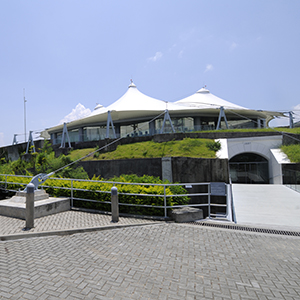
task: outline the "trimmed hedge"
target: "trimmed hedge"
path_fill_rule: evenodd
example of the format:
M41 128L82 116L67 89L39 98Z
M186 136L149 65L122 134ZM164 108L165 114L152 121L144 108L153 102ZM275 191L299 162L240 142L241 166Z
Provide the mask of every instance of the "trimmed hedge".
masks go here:
M111 211L111 205L102 202L110 202L111 198L110 192L114 184L118 189L119 199L119 203L141 205L160 206L164 206L164 198L155 195L164 195L164 185L143 185L143 183L166 184L169 182L162 182L159 178L145 175L142 178L135 175L121 175L123 176L111 178L111 182L103 182L103 179L95 177L90 181L81 181L77 179L73 179L73 198L95 200L95 202L91 202L79 200L74 200L74 206L84 208L94 209L107 211ZM71 179L53 179L49 178L42 186L51 197L71 197ZM164 216L164 208L128 206L120 205L119 209L121 213L156 216ZM13 184L7 184L7 189L12 189L16 190L20 188L22 189L30 182L31 178L24 177L8 176L8 182L24 183L24 186ZM167 206L180 205L185 205L189 203L189 197L185 196L166 197ZM187 192L182 186L166 186L165 191L166 195L187 194ZM122 184L122 182L139 183L139 185ZM5 181L5 176L1 175L0 178L1 181ZM126 195L128 194L139 194L137 195ZM145 195L154 195L152 196L143 196Z

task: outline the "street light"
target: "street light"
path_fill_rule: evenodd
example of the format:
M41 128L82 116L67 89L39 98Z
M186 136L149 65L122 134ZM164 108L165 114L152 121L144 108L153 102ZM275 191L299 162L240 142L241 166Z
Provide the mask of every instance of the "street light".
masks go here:
M25 98L25 88L23 88L23 92L24 104L24 127L25 139L25 143L27 139L26 136L26 104L27 100Z

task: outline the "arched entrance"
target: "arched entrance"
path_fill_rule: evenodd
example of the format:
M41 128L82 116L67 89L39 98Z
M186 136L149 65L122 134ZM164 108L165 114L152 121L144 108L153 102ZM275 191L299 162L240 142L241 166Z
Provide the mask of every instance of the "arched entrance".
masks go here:
M248 152L249 153L242 153L237 155L233 157L229 160L229 164L231 179L233 183L261 184L269 184L269 168L267 159L257 154Z

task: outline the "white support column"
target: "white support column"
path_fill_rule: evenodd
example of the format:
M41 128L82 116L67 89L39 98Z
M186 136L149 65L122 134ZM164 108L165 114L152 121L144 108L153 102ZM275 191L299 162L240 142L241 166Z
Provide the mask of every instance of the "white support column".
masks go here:
M151 120L153 121L149 122L149 133L150 135L154 135L156 130L155 125L155 120Z
M167 120L170 122L171 130L172 128L173 133L175 133L175 130L173 126L171 118L167 109L165 111L164 118L161 130L160 129L160 134L162 134L163 133L165 124Z
M26 153L27 155L29 151L29 147L31 146L33 147L32 152L36 153L34 152L36 152L35 149L33 138L32 133L34 131L30 131L29 134L28 142L27 143Z
M69 136L66 123L64 123L63 131L62 136L61 144L60 148L65 148L65 142L67 138L69 148L71 148L71 145Z
M111 125L113 132L113 138L116 138L115 128L114 127L113 121L111 115L111 113L112 112L108 111L107 121L106 130L106 138L109 138L109 129L110 125Z
M220 108L220 111L217 125L216 130L219 130L221 127L221 120L223 116L226 126L227 130L229 128L228 125L227 119L225 113L224 107L222 105Z
M84 128L83 127L79 127L78 130L78 141L80 142L84 142Z
M293 118L294 120L293 116L293 112L291 110L289 113L290 126L288 127L293 128L294 128L294 127Z
M259 117L257 120L257 128L261 128L261 120Z

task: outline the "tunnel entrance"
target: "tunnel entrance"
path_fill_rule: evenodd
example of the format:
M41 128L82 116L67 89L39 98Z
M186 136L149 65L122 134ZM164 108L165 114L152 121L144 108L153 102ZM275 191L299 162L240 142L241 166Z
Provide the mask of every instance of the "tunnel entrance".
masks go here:
M258 184L269 184L269 171L268 160L261 156L257 154L253 153L242 153L232 157L229 161L230 174L232 183L237 183Z

